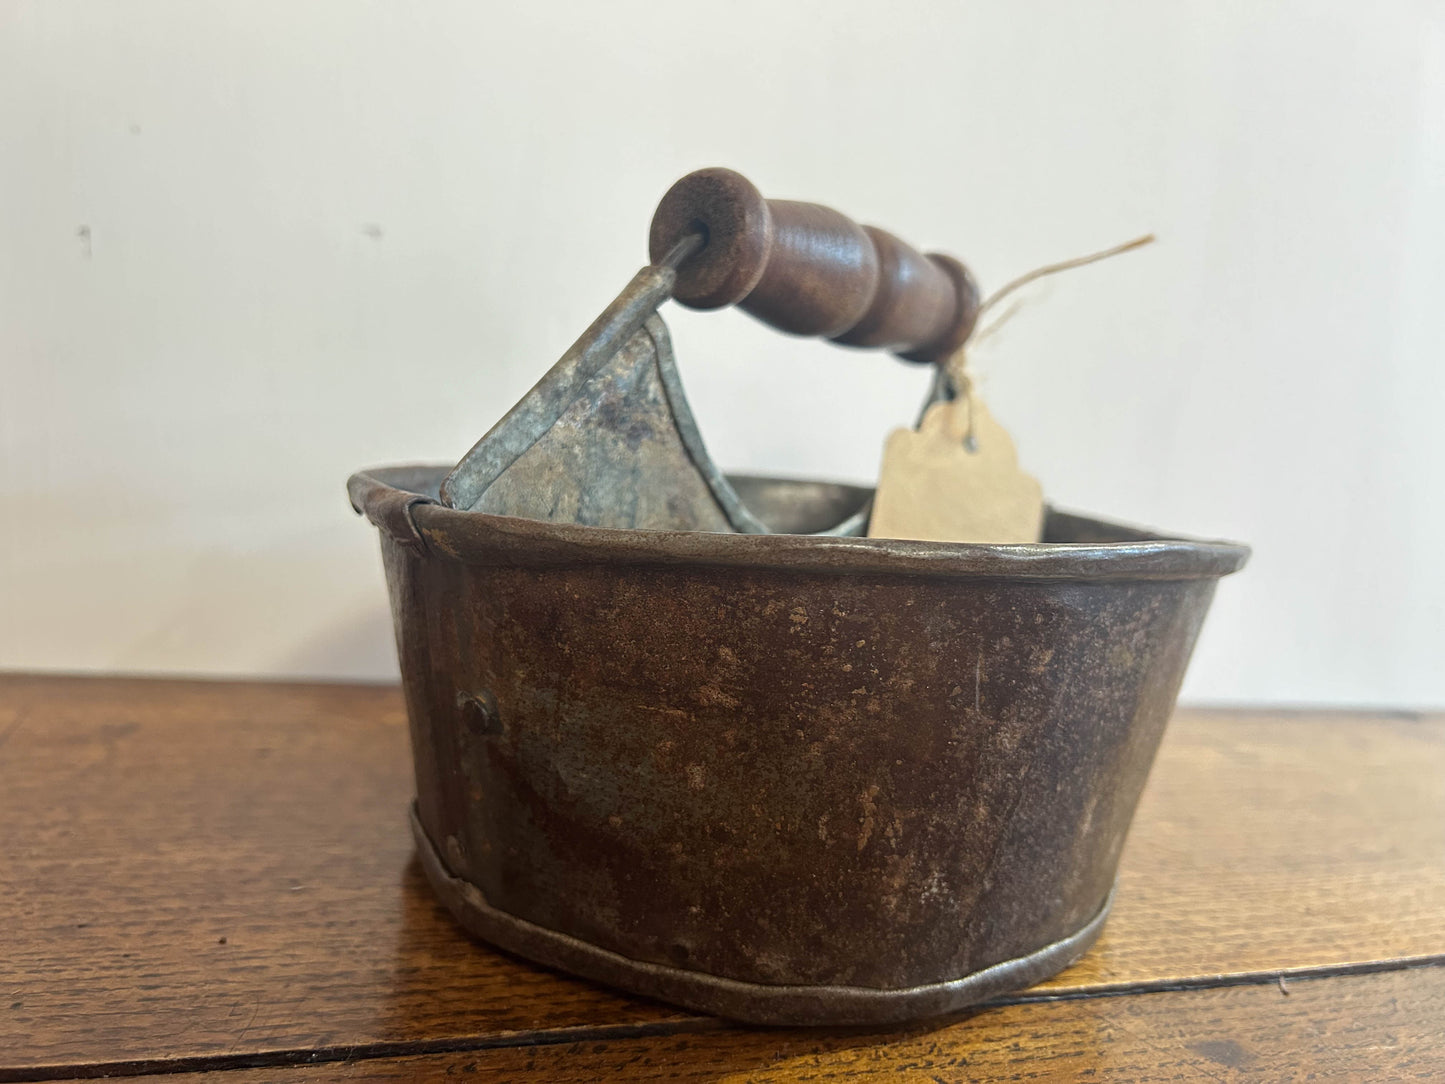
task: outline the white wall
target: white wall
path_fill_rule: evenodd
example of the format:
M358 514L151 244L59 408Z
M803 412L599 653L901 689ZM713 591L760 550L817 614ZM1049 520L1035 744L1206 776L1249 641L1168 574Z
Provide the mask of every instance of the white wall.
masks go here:
M1424 705L1445 703L1445 561L1441 561L1445 317L1445 7L1438 3L1133 3L621 2L564 4L0 0L0 667L388 678L395 670L374 533L348 510L342 484L355 467L401 460L455 460L536 378L643 261L650 210L672 179L701 164L733 165L773 196L814 199L969 261L987 288L1035 265L1157 230L1158 246L1045 286L979 358L990 399L1055 503L1176 530L1253 542L1254 564L1222 586L1185 694L1196 700ZM887 430L912 416L924 375L880 357L786 339L736 315L669 312L691 397L715 455L727 467L868 480Z

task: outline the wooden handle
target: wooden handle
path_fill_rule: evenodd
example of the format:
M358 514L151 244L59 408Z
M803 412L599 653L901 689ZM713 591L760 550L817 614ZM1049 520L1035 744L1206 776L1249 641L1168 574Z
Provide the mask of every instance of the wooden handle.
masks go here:
M704 233L703 248L680 265L673 296L686 306L707 310L735 304L770 325L792 334L821 336L848 346L885 348L911 361L942 361L966 341L978 316L979 291L970 273L959 261L942 254L923 255L884 230L859 225L836 211L816 204L765 199L746 178L726 168L708 168L686 175L665 194L652 220L649 242L651 260L658 262L692 231Z

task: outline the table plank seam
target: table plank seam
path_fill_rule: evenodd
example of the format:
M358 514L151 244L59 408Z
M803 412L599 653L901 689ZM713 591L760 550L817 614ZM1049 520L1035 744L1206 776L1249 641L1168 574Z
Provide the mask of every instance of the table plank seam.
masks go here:
M1172 977L1167 979L1095 984L1075 988L1067 987L1032 989L986 1001L980 1007L1006 1007L1015 1005L1156 993L1225 988L1234 986L1265 985L1285 980L1290 982L1445 966L1445 952L1342 964L1289 967L1212 975Z
M553 1046L584 1042L601 1043L727 1030L752 1030L715 1017L695 1016L644 1024L569 1027L428 1040L383 1041L219 1055L197 1055L169 1058L0 1068L0 1084L32 1084L36 1082L287 1067L473 1052L505 1048ZM1445 953L1360 963L1271 970L1216 976L1117 984L1073 990L1025 992L991 1000L938 1022L959 1021L983 1011L1019 1005L1147 995L1278 983L1282 978L1291 982L1311 982L1340 977L1445 967ZM817 1029L822 1034L863 1029Z

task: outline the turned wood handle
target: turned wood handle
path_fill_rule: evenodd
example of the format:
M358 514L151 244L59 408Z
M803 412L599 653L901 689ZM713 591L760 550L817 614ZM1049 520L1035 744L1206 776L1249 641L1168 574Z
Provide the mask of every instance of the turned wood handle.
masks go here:
M799 335L821 336L848 346L885 348L911 361L942 361L966 341L978 316L979 289L962 263L941 253L923 255L884 230L858 224L834 210L816 204L765 199L746 178L726 168L707 168L684 176L665 194L652 219L649 242L651 260L659 262L692 231L704 233L703 247L679 265L673 297L690 308L711 309L734 304L780 330Z

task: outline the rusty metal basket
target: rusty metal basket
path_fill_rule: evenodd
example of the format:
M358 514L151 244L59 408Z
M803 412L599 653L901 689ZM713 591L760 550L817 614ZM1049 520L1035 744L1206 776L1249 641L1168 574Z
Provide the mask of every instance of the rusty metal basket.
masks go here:
M435 503L445 466L358 473L350 482L353 501L380 528L415 754L418 798L411 823L428 877L461 923L474 934L529 959L680 1005L760 1023L874 1024L945 1012L1042 979L1077 959L1100 933L1123 840L1218 578L1240 567L1248 552L1238 545L1167 539L1055 511L1040 545L985 546L852 538L617 530L456 511ZM828 521L867 491L805 483L734 483L761 518Z
M725 477L711 461L687 407L658 305L670 295L702 308L735 302L782 328L937 362L969 337L979 300L966 268L814 205L765 200L738 174L712 169L685 177L664 199L652 226L654 259L531 391L454 467L397 467L353 475L351 502L380 528L415 758L417 797L411 823L427 877L461 923L479 937L543 964L689 1007L760 1023L875 1024L946 1012L1051 975L1082 954L1101 931L1124 838L1218 578L1243 565L1244 546L1165 537L1052 511L1039 544L982 545L865 538L871 490L820 483ZM941 369L932 397L953 393Z

